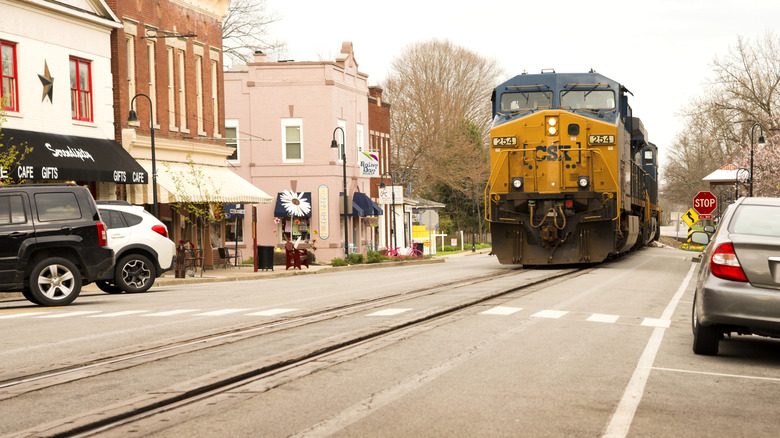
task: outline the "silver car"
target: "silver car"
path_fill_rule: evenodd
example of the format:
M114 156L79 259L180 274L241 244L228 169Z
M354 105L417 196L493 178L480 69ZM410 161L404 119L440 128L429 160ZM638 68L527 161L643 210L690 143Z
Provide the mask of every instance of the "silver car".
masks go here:
M725 334L756 335L771 337L780 337L780 198L739 198L726 212L717 230L711 237L705 232L693 232L692 237L693 242L708 244L703 253L699 268L692 314L693 350L696 354L717 355L719 343Z

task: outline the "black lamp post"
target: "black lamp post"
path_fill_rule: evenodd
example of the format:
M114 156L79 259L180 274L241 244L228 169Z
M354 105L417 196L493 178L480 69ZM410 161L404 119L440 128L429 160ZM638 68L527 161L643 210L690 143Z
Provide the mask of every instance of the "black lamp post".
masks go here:
M346 137L344 129L340 127L336 127L333 132L333 138L331 144L331 148L340 148L341 156L343 167L343 187L344 199L343 203L344 219L344 241L345 259L349 256L348 245L348 235L349 231L348 224L348 204L346 172L346 150L345 139ZM341 149L336 139L336 131L341 129L342 137Z
M384 182L384 175L390 175L391 185L390 187L391 191L392 214L391 231L391 235L393 239L393 248L397 248L397 245L395 231L395 206L394 185L393 187L394 182L392 173L388 171L381 175L381 179L380 186L381 188L385 188L386 186Z
M765 140L763 134L763 127L759 123L755 123L751 128L751 140L750 163L750 185L749 196L752 197L753 195L754 168L753 165L754 149L753 144L754 132L754 128L758 126L760 129L760 134L758 140L758 146L765 146Z
M473 220L472 227L472 252L475 252L475 238L476 218L475 207L476 203L474 187L473 181L470 177L466 177L466 183L464 183L464 190L467 189L467 185L471 185L472 199L472 222Z
M133 103L137 97L142 96L148 100L150 104L150 126L151 148L152 172L153 196L153 212L155 217L159 219L159 212L157 194L156 164L155 151L154 125L153 120L153 105L150 97L144 94L136 94L131 101L128 122L139 122L136 112L133 109Z

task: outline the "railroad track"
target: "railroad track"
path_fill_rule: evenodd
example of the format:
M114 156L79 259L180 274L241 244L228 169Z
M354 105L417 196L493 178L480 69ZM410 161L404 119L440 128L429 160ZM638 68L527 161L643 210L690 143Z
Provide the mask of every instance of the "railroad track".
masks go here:
M447 304L396 320L392 323L378 327L364 327L313 342L267 357L247 362L158 391L150 392L141 397L97 410L57 420L18 432L9 436L92 436L119 429L161 413L219 396L244 385L260 383L270 389L295 377L284 377L305 374L318 367L331 366L338 361L337 357L354 357L409 336L421 330L428 330L489 300L517 293L532 293L547 283L561 281L584 273L585 269L562 269L546 271L526 271L520 270L498 275L493 274L390 295L358 303L335 307L287 319L281 319L258 325L252 325L117 356L104 358L77 365L53 369L0 382L0 402L30 393L140 366L231 344L260 338L276 333L385 307L419 298L456 291L465 288L476 291L459 300L447 299Z

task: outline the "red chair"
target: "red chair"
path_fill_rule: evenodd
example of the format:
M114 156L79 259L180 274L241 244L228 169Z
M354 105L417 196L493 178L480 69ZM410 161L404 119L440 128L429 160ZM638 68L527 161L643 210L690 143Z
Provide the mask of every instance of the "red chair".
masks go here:
M302 264L309 268L308 252L304 249L296 249L292 243L288 241L285 245L286 257L286 269L289 269L291 267L301 269Z

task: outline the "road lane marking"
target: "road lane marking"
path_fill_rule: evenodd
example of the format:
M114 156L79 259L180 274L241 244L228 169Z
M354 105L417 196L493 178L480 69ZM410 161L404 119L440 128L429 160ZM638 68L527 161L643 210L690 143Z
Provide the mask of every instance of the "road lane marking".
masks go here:
M555 319L560 318L570 312L567 311L553 310L543 310L530 316L533 317Z
M38 312L32 311L34 312L26 312L0 315L0 319L6 319L30 316L43 315L51 313L49 312L44 312L36 311Z
M718 373L687 370L677 369L658 367L652 367L653 370L695 374L711 376L736 378L754 380L764 380L776 382L780 382L780 378L766 377L755 376L741 375Z
M595 322L608 323L614 323L618 320L620 316L619 315L601 314L595 313L588 317L587 321Z
M78 316L97 313L100 313L100 311L75 311L71 312L68 312L52 314L41 316L37 316L37 318L62 318L74 316Z
M174 310L156 313L144 315L141 316L146 316L148 317L153 316L157 317L158 316L169 316L199 311L201 309L182 309L178 310Z
M626 437L643 394L647 379L662 341L666 327L655 327L633 374L626 388L619 404L603 436L607 438L622 438ZM695 271L697 264L691 264L689 271L661 316L660 320L670 320Z
M299 309L288 309L280 308L278 309L271 309L252 313L246 314L249 316L273 316L298 310Z
M225 309L221 310L213 311L202 313L196 314L196 316L220 316L234 313L243 312L250 310L251 309Z
M522 308L510 307L502 306L498 306L482 312L480 314L495 315L510 315L518 311L522 310Z
M411 310L413 309L396 308L392 308L394 309L387 309L372 313L367 316L392 316L397 315Z
M135 314L148 312L148 310L130 310L126 311L122 311L104 314L98 315L91 315L88 317L95 318L106 318L123 316Z

